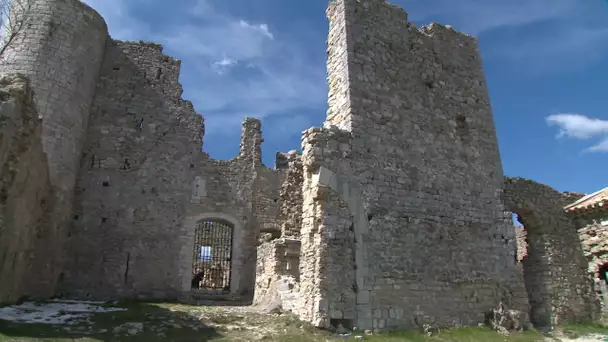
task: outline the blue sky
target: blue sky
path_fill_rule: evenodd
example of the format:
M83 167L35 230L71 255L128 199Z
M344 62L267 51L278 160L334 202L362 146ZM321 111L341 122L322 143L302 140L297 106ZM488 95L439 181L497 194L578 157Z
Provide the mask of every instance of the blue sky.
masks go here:
M608 167L608 3L604 0L393 0L409 12L411 21L422 25L437 21L478 37L491 95L504 169L507 175L530 178L563 191L593 192L608 185L606 174ZM165 53L182 60L181 82L184 86L184 98L192 101L197 111L205 117L206 127L203 149L217 159L230 159L238 153L241 120L246 116L262 118L264 139L263 158L266 165L273 166L275 152L299 149L301 131L322 124L326 113L325 44L328 25L325 16L326 0L174 0L169 7L166 0L84 0L105 17L111 34L116 39L153 41L165 45Z

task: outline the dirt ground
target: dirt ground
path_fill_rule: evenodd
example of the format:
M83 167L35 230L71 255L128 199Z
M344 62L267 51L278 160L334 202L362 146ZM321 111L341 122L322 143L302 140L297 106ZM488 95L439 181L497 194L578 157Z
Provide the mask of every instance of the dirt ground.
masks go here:
M563 328L545 336L533 330L505 337L484 327L449 329L431 337L413 331L378 334L366 334L357 331L343 335L313 328L289 314L264 314L254 307L206 307L163 303L115 303L60 301L43 302L30 302L0 308L0 341L186 341L354 341L359 340L382 341L445 341L489 342L498 341L557 341L602 342L608 341L608 329L599 324L582 325Z

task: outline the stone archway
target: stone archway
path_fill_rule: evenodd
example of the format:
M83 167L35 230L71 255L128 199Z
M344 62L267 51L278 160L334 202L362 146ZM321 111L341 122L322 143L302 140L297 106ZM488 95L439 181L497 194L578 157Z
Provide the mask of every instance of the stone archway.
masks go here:
M188 228L188 234L183 237L183 245L180 260L181 287L183 293L204 292L213 295L226 295L237 296L242 291L241 287L247 283L247 279L243 279L244 269L246 265L243 254L239 252L239 247L244 244L245 234L243 224L232 216L225 213L210 212L188 217L184 220L184 226ZM198 276L197 286L194 286L196 276L202 270L203 274ZM195 260L198 254L200 260Z
M507 210L518 214L526 230L527 254L523 261L524 279L530 306L530 319L536 327L545 327L553 325L586 320L593 318L596 311L595 301L591 293L591 284L587 275L587 263L582 250L575 225L566 215L563 208L569 201L569 197L545 185L527 179L506 177L504 185L504 203Z

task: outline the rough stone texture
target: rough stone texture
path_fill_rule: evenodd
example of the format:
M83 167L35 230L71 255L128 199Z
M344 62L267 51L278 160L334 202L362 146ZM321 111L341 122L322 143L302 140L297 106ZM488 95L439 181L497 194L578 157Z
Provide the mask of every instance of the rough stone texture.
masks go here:
M2 185L0 277L13 279L0 285L0 300L13 301L23 295L105 299L175 299L196 304L215 299L254 301L270 308L289 309L316 326L373 329L416 327L433 330L440 326L482 323L487 312L501 303L525 320L529 311L535 324L545 325L592 318L597 305L586 275L586 261L573 224L561 208L577 194L560 194L545 186L520 179L504 181L485 79L475 39L438 24L418 29L408 23L406 12L381 0L338 0L330 3L327 13L330 23L328 43L329 107L325 124L303 132L302 152L279 153L274 170L261 164L261 121L249 118L244 121L239 155L230 160L214 160L201 150L204 132L203 118L181 97L180 62L163 54L159 44L112 41L100 16L78 0L35 0L32 22L1 59L3 71L20 71L30 78L33 96L22 77L0 79L0 113L11 118L2 130L0 153ZM200 220L221 222L233 228L229 293L220 295L190 288L192 280L196 226ZM522 215L528 236L513 230L510 211ZM32 102L42 118L42 130L33 118ZM526 257L522 242L529 241Z
M564 212L563 207L570 202L571 197L542 184L519 178L507 178L505 182L504 197L507 210L518 214L527 234L527 256L523 260L523 270L530 306L531 322L537 326L548 326L569 322L581 321L593 318L597 310L597 302L592 293L591 283L586 272L587 265L574 223Z
M288 237L299 238L302 218L302 198L303 172L301 156L297 151L291 151L285 154L278 153L277 156L276 168L280 170L285 170L285 176L279 194L279 206L278 219L280 223L280 234L284 237Z
M47 224L53 224L55 232L48 236L47 244L55 249L47 248L48 266L57 278L62 267L60 263L63 241L66 235L67 225L71 214L74 189L92 101L106 40L108 36L106 24L99 14L80 1L66 0L32 0L32 6L28 13L22 30L0 58L0 65L3 72L19 72L30 78L38 114L43 117L42 139L44 151L47 155L51 182L56 197L53 216ZM17 12L12 15L22 15Z
M284 310L293 311L297 302L293 296L288 299L284 298L285 291L280 290L285 287L285 282L295 284L299 282L299 263L300 241L298 240L280 238L261 244L257 250L257 262L255 295L253 303L256 305L274 308L279 306ZM285 290L295 291L293 287Z
M419 30L407 23L407 12L379 0L340 0L331 3L327 12L330 22L328 46L329 106L325 129L308 130L303 140L304 186L301 269L301 316L322 327L335 323L353 324L362 329L481 323L485 320L485 313L501 301L518 310L527 311L525 293L515 261L514 232L504 213L500 196L503 179L491 109L480 59L475 39L436 24Z
M0 78L0 280L0 303L13 302L24 296L43 297L53 295L56 278L51 261L45 256L47 251L53 252L53 246L47 246L46 241L54 232L49 229L47 222L53 203L46 156L42 149L42 123L35 109L32 92L25 75L3 74Z
M528 249L527 234L525 228L516 226L513 228L515 229L516 237L517 258L517 262L521 262L526 258Z
M598 278L600 269L608 264L608 220L606 221L597 221L578 230L584 253L589 260L589 264L588 271L592 274L594 278Z
M181 87L178 82L179 62L163 55L160 45L123 42L109 40L95 95L77 186L74 212L62 289L65 294L96 298L137 297L148 298L175 298L180 288L179 268L179 253L183 244L178 238L187 235L189 228L182 225L185 204L189 200L200 152L203 130L201 117L194 112L190 103L181 100Z
M508 309L502 302L497 307L492 309L488 314L487 323L492 329L505 335L515 331L522 331L527 327L528 323L527 314L520 311Z
M608 285L604 273L608 268L608 210L605 205L601 206L596 205L570 212L568 212L568 216L572 217L576 225L583 250L588 262L588 271L590 276L593 280L595 289L602 307L602 311L606 313L608 300Z

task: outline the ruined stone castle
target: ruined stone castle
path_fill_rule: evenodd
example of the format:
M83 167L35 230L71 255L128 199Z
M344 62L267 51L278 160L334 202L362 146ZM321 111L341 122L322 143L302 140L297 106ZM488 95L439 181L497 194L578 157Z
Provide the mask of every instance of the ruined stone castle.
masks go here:
M278 153L274 169L261 164L262 127L257 119L244 120L239 155L231 160L214 160L203 152L204 120L181 95L180 62L163 54L161 45L112 40L102 16L78 0L34 0L23 27L0 59L0 302L11 302L23 298L160 299L202 304L219 300L252 303L278 303L316 326L356 326L361 329L409 328L426 325L478 324L498 302L527 314L534 325L544 326L593 318L599 308L575 221L563 209L583 195L563 193L529 180L504 178L488 91L476 39L436 23L419 29L408 21L408 13L382 0L334 0L328 6L329 29L327 66L329 89L327 117L324 125L303 131L301 152ZM526 226L527 256L519 255L510 212L517 213Z

